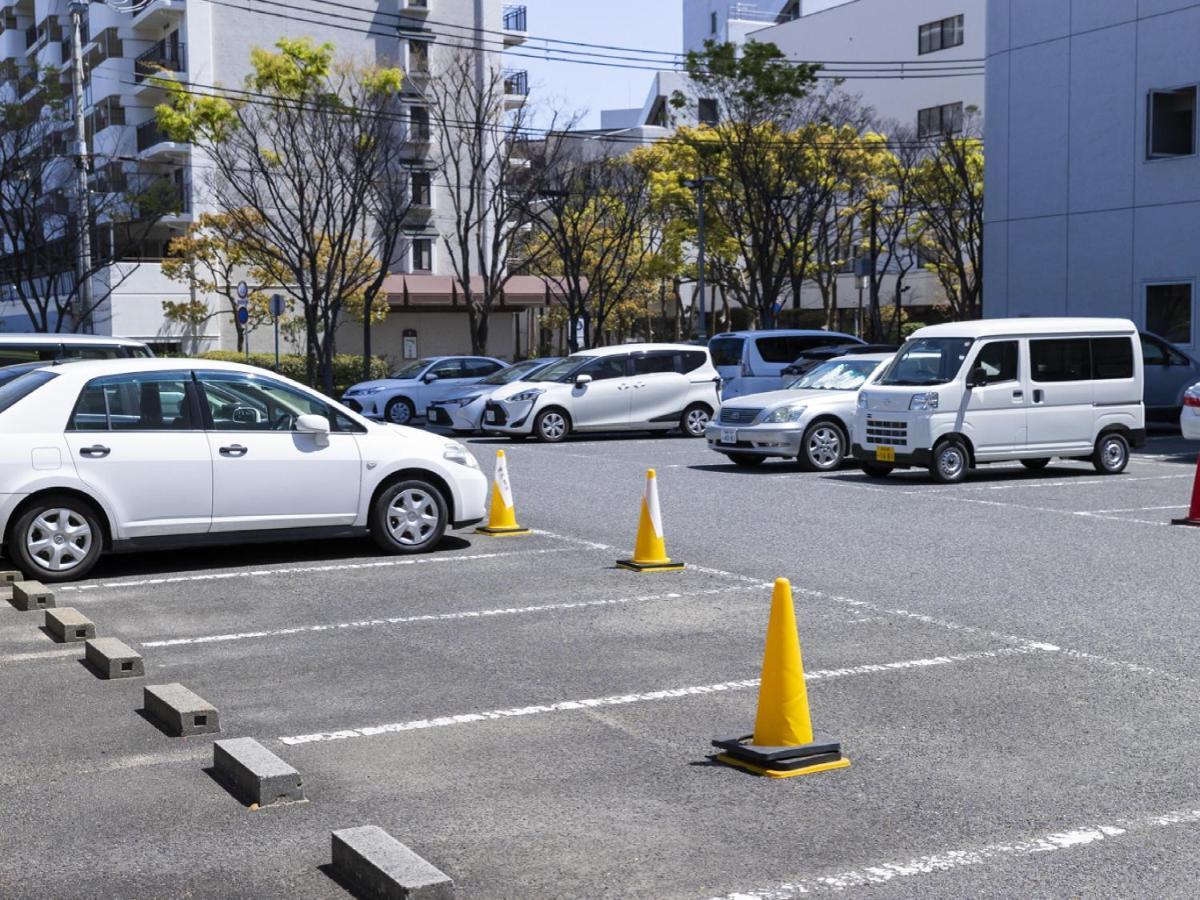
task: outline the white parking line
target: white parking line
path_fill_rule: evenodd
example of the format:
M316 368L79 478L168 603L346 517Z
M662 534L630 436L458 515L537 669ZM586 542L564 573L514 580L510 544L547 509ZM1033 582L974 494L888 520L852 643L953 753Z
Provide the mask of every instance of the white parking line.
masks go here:
M74 656L82 658L83 654L82 645L78 645L74 648L0 655L0 664L32 661Z
M220 643L257 639L332 632L371 627L486 619L507 616L552 612L696 598L752 589L748 584L683 592L677 592L631 597L538 605L380 618L268 630L155 640L142 642L142 648L151 648Z
M704 685L551 703L473 713L465 713L372 726L355 727L334 731L278 738L286 746L353 739L558 712L584 710L751 689L760 685L758 678ZM1012 647L880 664L868 664L837 669L817 670L805 674L806 682L823 681L852 676L945 666L963 662L996 658L1056 649L1048 645L1043 647L1034 646Z
M713 900L787 900L814 893L838 891L884 884L900 879L920 877L991 862L1083 848L1144 831L1171 826L1200 824L1200 810L1187 810L1135 819L1118 819L1109 824L1089 825L1062 830L1027 839L978 847L958 848L896 862L886 862L830 875L813 877L765 889L734 892Z
M427 556L416 558L388 559L361 563L347 563L267 569L260 569L141 579L99 583L56 586L57 591L83 592L104 589L114 589L262 577L301 575L306 574L366 570L441 563L443 564L509 557L538 555L569 552L571 548L543 548L530 550L477 554L457 556Z

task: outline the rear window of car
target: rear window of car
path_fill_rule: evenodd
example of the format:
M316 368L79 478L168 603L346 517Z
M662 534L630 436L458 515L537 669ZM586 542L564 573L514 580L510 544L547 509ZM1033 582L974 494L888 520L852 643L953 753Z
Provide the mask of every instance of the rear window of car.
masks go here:
M744 345L744 339L739 337L723 337L713 339L708 346L715 366L728 367L736 367L741 365Z
M757 338L755 343L758 351L764 362L771 363L789 363L797 359L804 351L829 344L829 336L781 335Z
M57 374L51 371L43 370L36 370L25 374L5 383L0 386L0 415L6 411L15 404L55 378Z

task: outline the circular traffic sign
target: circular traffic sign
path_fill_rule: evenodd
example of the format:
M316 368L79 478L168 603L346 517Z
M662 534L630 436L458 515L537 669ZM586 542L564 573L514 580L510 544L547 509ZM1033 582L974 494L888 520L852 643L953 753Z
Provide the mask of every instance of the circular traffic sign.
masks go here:
M246 282L243 280L238 283L236 290L238 298L244 300L248 297L249 290Z
M239 323L245 325L248 321L249 316L247 307L239 307L237 311L237 319Z

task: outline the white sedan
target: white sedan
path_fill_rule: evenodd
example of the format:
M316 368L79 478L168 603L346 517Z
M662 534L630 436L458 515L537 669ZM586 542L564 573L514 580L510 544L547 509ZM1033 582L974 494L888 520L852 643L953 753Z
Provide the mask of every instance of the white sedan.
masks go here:
M845 356L830 360L797 377L783 390L744 396L726 401L716 421L707 427L706 436L710 448L725 455L738 466L756 466L771 458L796 459L807 471L832 471L842 464L850 447L849 434L856 410L858 390L893 357L892 353Z
M237 364L173 358L74 362L33 370L0 386L0 538L5 554L30 578L51 582L82 578L104 552L156 547L367 534L387 553L413 553L432 549L448 527L463 527L483 519L488 483L471 454L460 443L406 427L373 423L304 386L262 370Z

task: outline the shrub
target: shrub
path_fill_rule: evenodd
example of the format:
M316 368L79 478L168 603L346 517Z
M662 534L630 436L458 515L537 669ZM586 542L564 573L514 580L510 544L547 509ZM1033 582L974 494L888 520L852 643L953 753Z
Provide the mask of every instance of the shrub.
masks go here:
M345 389L361 380L362 360L361 355L339 354L334 357L333 365L334 395L339 397ZM245 354L234 351L211 351L201 355L201 359L230 362L244 363L271 371L276 371L274 354L251 354L248 359ZM306 375L306 359L302 354L281 355L278 373L301 383L309 383ZM382 357L372 357L370 372L372 379L386 378L391 373L391 365ZM309 385L318 389L320 385Z

